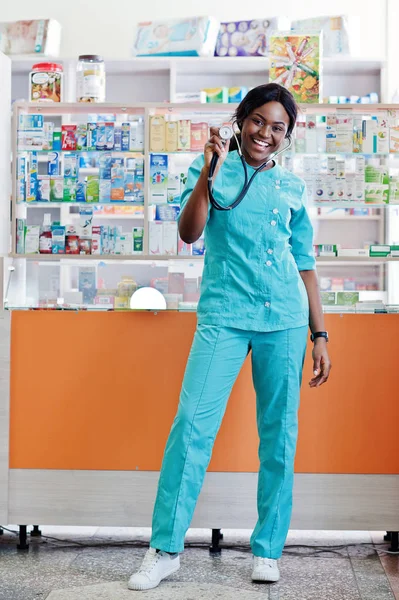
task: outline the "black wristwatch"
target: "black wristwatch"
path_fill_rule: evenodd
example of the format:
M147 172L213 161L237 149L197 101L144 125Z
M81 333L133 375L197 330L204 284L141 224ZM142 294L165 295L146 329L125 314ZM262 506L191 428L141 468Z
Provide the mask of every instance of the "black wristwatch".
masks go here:
M315 340L316 339L322 337L326 339L326 343L327 342L329 341L328 332L324 331L319 331L321 332L316 332L311 334L310 339L313 343Z

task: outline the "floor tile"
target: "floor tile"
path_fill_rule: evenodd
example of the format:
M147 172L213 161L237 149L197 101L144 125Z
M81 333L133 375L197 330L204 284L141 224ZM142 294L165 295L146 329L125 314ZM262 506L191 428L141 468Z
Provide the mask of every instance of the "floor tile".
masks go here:
M381 550L388 550L390 543L383 540L384 536L387 532L372 532L371 535L374 543L377 544L380 550L379 554L380 560L389 581L392 591L396 600L399 600L399 555L393 555L385 553ZM384 546L380 545L384 542Z
M145 600L208 600L212 598L216 600L237 600L237 590L224 586L212 584L177 583L164 583L163 585L153 590L145 591ZM64 590L58 590L54 591L48 596L48 600L132 600L140 598L143 599L143 592L135 592L127 589L126 583L116 582L116 583L96 585L83 588ZM256 592L247 591L240 593L239 600L256 600L260 594ZM266 588L265 598L270 597ZM273 600L278 600L278 596L275 596Z
M395 600L381 562L394 578L398 575L399 561L397 557L380 557L371 544L373 540L381 543L383 537L365 532L290 531L284 553L280 563L281 581L271 585L254 584L251 580L252 557L249 546L251 530L223 530L224 538L221 544L227 546L220 557L212 557L208 551L211 540L211 529L189 530L186 540L188 547L181 558L181 569L155 590L145 593L146 600L170 599L177 600L200 600L207 598L243 600L261 597L270 600ZM0 600L88 600L92 598L108 600L139 597L143 599L143 594L127 590L127 579L140 565L148 545L151 532L149 528L66 528L42 526L43 538L31 538L29 552L16 552L16 537L6 533L0 537ZM67 540L74 540L84 545L71 547ZM313 547L323 547L322 553ZM45 534L58 540L46 539ZM231 544L241 549L230 549Z

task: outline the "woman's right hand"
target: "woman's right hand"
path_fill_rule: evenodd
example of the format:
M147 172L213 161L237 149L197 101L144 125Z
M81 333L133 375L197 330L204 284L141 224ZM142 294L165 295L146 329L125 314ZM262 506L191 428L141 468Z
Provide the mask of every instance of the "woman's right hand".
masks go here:
M205 145L204 150L204 160L205 158L204 166L209 169L211 161L215 152L219 157L215 172L215 176L223 163L227 155L229 149L230 141L229 139L224 145L219 134L219 128L215 127L211 127L210 131L211 135L208 141Z

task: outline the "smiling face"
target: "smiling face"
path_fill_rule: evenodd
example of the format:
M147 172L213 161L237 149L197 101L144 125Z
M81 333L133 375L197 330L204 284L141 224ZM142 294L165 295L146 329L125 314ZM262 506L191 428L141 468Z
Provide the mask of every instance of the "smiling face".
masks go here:
M271 101L257 108L248 115L244 120L242 124L241 135L241 148L246 161L250 166L257 167L267 160L270 155L278 150L284 141L287 133L290 122L288 114L282 104L276 101Z

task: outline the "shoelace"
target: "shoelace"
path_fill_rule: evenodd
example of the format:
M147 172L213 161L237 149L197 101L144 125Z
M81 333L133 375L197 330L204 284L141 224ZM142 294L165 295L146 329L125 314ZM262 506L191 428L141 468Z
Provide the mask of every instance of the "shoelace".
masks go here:
M254 557L255 561L255 564L264 565L268 566L271 568L275 568L277 565L277 561L276 559L272 559L260 557Z
M139 570L139 573L147 573L151 571L154 567L158 561L160 557L159 553L155 554L155 555L149 551L147 551L147 552L144 559L142 564Z

